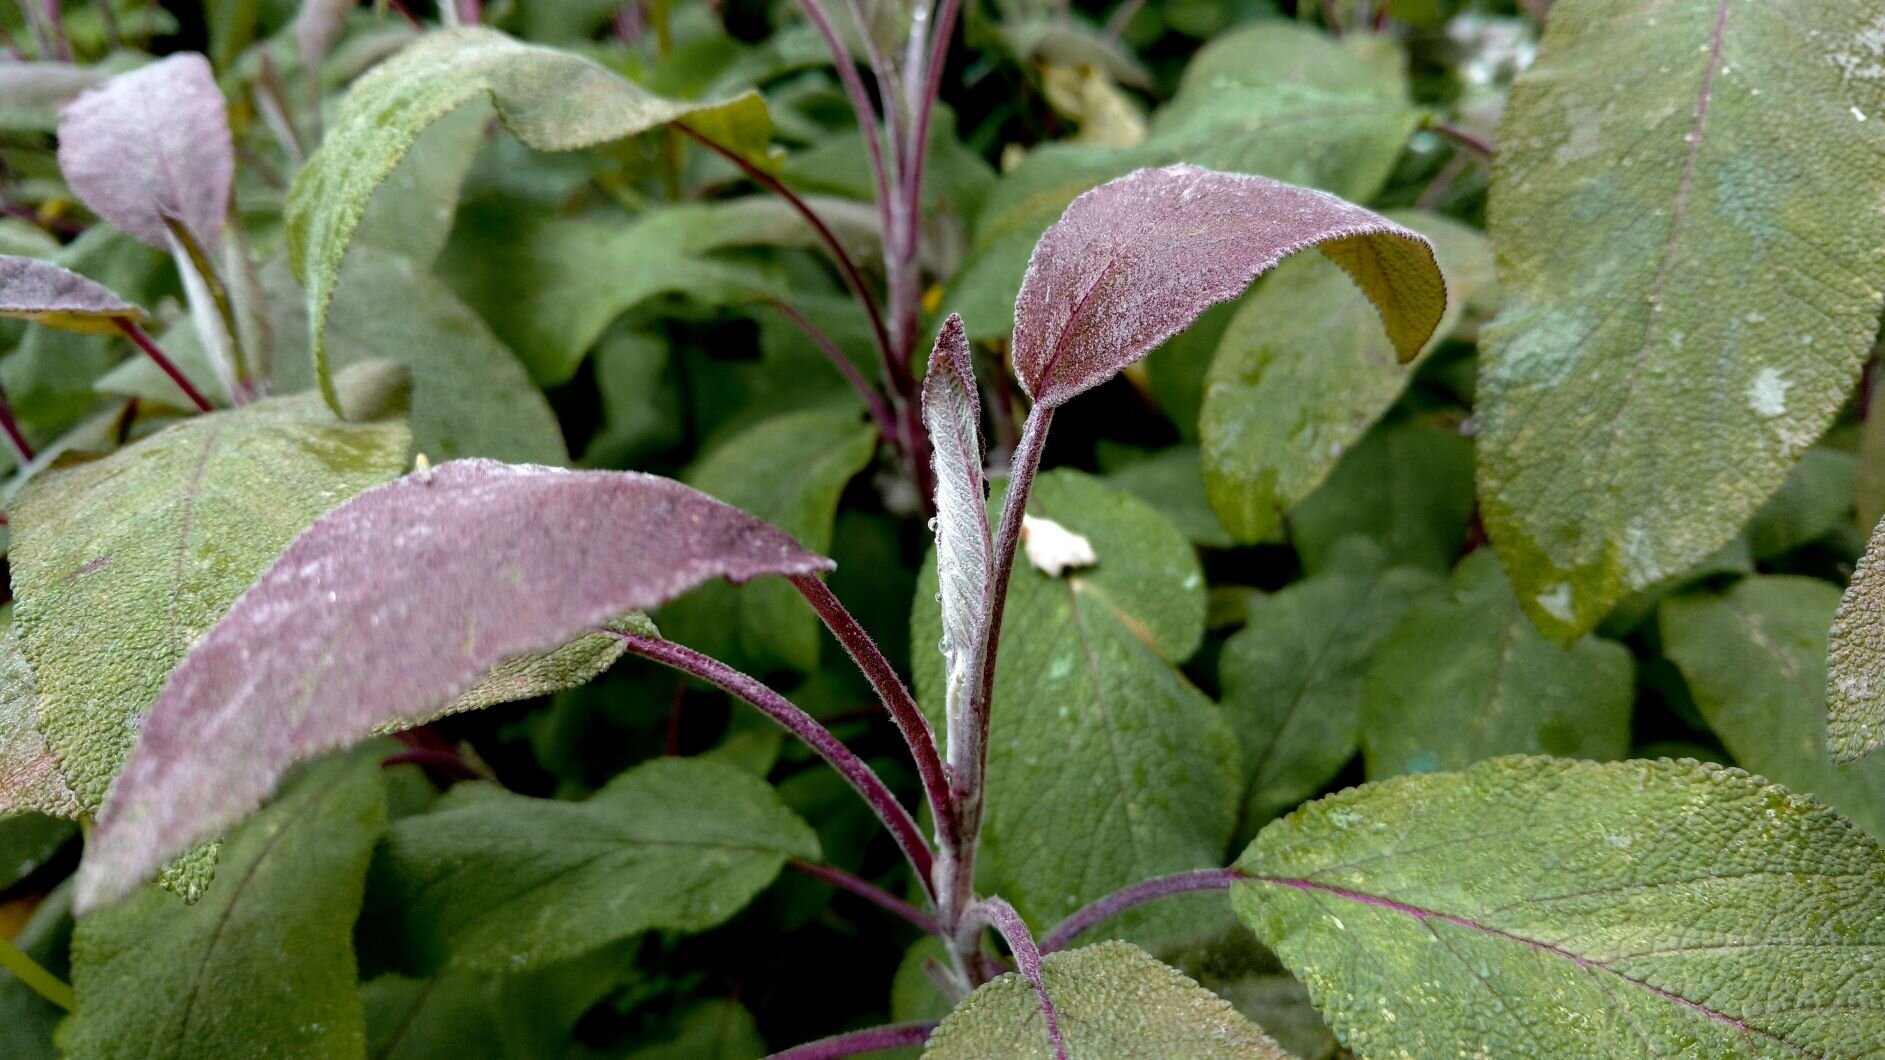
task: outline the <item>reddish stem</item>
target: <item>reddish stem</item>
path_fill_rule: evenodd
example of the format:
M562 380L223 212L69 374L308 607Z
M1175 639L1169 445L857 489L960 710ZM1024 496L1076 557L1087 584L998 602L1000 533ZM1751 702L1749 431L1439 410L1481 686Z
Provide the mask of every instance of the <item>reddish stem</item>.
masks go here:
M908 903L871 883L834 867L795 860L788 863L790 868L862 898L898 916L928 934L941 937L944 933L937 920Z
M4 390L0 388L0 425L16 455L18 465L22 470L35 458L34 450L20 429Z
M832 1060L896 1048L921 1046L937 1025L932 1022L889 1025L836 1035L791 1048L771 1055L767 1060Z
M997 896L976 901L965 913L962 934L971 936L982 923L992 926L1002 935L1015 959L1018 970L1033 986L1046 1023L1047 1031L1055 1049L1056 1060L1069 1060L1058 1024L1057 1013L1041 979L1041 955L1025 923L1009 903Z
M800 5L827 45L842 86L855 112L871 163L879 204L879 212L886 239L890 238L892 227L889 176L877 123L877 114L847 50L819 0L800 0Z
M597 631L619 638L630 652L701 679L749 703L803 741L843 776L874 810L890 832L926 889L931 889L932 854L913 819L866 763L808 714L759 681L715 659L670 641L599 627Z
M1157 877L1132 885L1092 902L1065 919L1041 940L1040 946L1042 953L1051 953L1064 948L1075 938L1100 923L1132 907L1161 898L1178 894L1227 889L1245 876L1234 869L1208 869Z
M183 392L202 412L215 412L215 407L195 386L151 338L131 317L113 317L113 322L121 332L143 351Z
M1428 124L1429 129L1484 158L1489 159L1494 156L1494 146L1487 140L1467 130L1447 122L1435 120Z
M829 337L796 308L782 300L770 299L767 303L799 327L827 356L839 372L852 386L866 405L881 434L895 443L900 440L900 429L889 406L880 393L867 382L858 370Z
M896 672L872 639L821 579L814 575L798 575L790 579L867 678L901 732L915 762L936 821L940 841L953 847L958 839L953 803L931 725Z

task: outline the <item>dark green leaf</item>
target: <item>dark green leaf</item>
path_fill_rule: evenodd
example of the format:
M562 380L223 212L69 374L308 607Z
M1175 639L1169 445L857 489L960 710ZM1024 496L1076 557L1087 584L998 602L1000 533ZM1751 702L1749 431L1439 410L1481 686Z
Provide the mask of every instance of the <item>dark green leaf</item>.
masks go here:
M1345 454L1322 484L1289 513L1290 536L1306 569L1312 573L1330 569L1343 536L1362 534L1382 546L1391 562L1447 573L1462 550L1473 507L1473 445L1457 431L1413 420L1400 420L1376 426Z

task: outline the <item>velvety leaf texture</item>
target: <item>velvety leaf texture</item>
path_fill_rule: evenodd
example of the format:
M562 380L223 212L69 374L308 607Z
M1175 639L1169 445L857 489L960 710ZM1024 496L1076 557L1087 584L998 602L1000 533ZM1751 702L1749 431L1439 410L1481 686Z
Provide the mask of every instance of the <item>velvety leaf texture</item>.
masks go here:
M1874 530L1863 557L1859 561L1833 619L1827 663L1827 747L1838 761L1852 761L1885 747L1885 557L1885 521Z
M1009 590L989 738L988 809L982 844L980 888L1008 899L1033 924L1053 924L1087 902L1152 875L1218 865L1234 831L1241 776L1235 736L1220 709L1192 685L1176 665L1196 651L1202 637L1205 587L1195 552L1171 525L1145 503L1078 472L1057 469L1036 479L1029 514L1050 519L1089 540L1099 560L1056 579L1018 560ZM942 720L945 660L928 648L941 638L933 565L926 570L914 596L912 625L917 691L932 720ZM1170 904L1134 911L1110 925L1124 937L1154 943L1188 936L1200 927L1191 912Z
M397 924L410 959L427 970L444 965L487 971L518 971L565 959L649 929L701 932L728 919L770 883L789 858L817 860L820 848L816 835L763 781L733 766L693 759L660 758L633 768L583 802L532 799L486 786L457 788L435 811L397 821L375 869L376 892L388 894L387 907L369 914L369 926L388 916Z
M1488 211L1506 303L1484 338L1479 407L1479 486L1486 525L1533 620L1561 639L1592 628L1622 596L1680 573L1726 544L1843 404L1878 329L1885 261L1885 78L1878 51L1885 15L1871 0L1775 5L1732 0L1686 0L1647 7L1636 0L1589 0L1554 9L1535 64L1517 80L1504 116Z
M286 206L291 262L308 289L309 325L318 379L327 387L323 329L343 259L371 197L427 127L480 94L489 96L506 127L522 142L541 151L573 150L631 136L673 121L690 119L731 149L749 155L763 155L771 132L764 104L755 93L715 103L674 102L649 93L599 65L572 53L524 44L489 29L470 27L428 34L360 79L345 97L322 146L296 178Z
M1036 402L1055 407L1111 377L1190 324L1209 306L1237 296L1258 276L1291 254L1315 245L1345 269L1377 307L1400 359L1412 359L1439 324L1447 303L1445 285L1429 244L1422 236L1332 195L1259 177L1211 172L1187 164L1137 171L1076 198L1036 247L1016 304L1013 359L1017 375Z
M1623 1056L1861 1056L1885 1039L1885 965L1875 959L1885 940L1885 853L1860 829L1820 804L1732 768L1666 760L1597 764L1515 756L1486 762L1460 773L1398 778L1324 798L1266 829L1237 863L1252 878L1232 890L1238 914L1302 981L1347 1047L1362 1055Z
M942 625L948 671L947 699L951 716L963 705L962 697L979 678L975 676L984 647L992 573L991 562L992 544L984 482L979 399L970 352L960 316L947 318L931 357L923 388L923 421L930 438L936 487L936 549Z
M46 326L86 333L116 333L114 318L144 319L146 315L142 309L128 302L97 282L55 264L26 257L0 256L0 316L25 318Z
M72 942L73 979L80 1010L63 1042L72 1056L177 1060L209 1056L361 1056L366 1043L352 936L370 854L386 825L378 755L354 755L312 768L273 805L238 830L223 848L224 873L202 901L189 909L150 886L120 906L81 918Z
M1240 543L1260 541L1276 529L1284 514L1321 484L1343 455L1400 396L1415 368L1400 362L1375 310L1338 267L1311 256L1285 262L1263 287L1239 304L1210 364L1199 425L1207 490L1220 521ZM1426 353L1459 324L1468 301L1493 285L1492 255L1484 235L1456 222L1429 213L1392 214L1390 218L1429 238L1449 286L1450 304Z
M137 724L188 651L293 538L321 514L353 494L393 478L406 464L409 435L398 419L353 423L336 421L315 397L269 399L238 409L193 417L111 455L33 478L11 508L11 577L16 596L15 627L39 692L38 722L68 784L88 813L98 810L137 738ZM379 370L366 366L343 383L365 382Z
M1726 592L1685 594L1663 601L1657 614L1665 656L1678 666L1697 709L1739 765L1827 803L1877 836L1885 839L1885 759L1838 763L1826 751L1826 718L1821 698L1826 685L1828 627L1839 604L1836 586L1814 578L1770 575L1744 578Z
M358 741L381 726L428 717L494 666L522 654L552 649L625 611L654 607L712 578L811 573L832 566L775 528L671 480L631 472L580 472L470 460L449 463L364 493L316 522L289 547L178 668L144 722L136 750L104 809L80 873L78 905L86 909L119 896L168 856L232 823L259 803L293 761Z
M225 103L208 61L201 55L185 52L118 76L77 98L64 109L58 132L59 167L75 195L102 218L151 246L168 249L173 238L164 218L178 220L211 252L220 242L234 179L234 153Z
M1552 643L1537 630L1519 607L1496 557L1482 548L1460 563L1449 592L1415 604L1382 642L1368 667L1362 721L1364 756L1370 780L1399 773L1459 769L1483 758L1516 753L1545 753L1568 757L1602 759L1623 757L1629 747L1631 708L1636 694L1631 654L1620 644L1592 636L1566 646Z
M31 670L20 648L16 630L10 620L0 632L0 815L28 811L57 817L78 818L84 810L58 771L58 765L38 727L37 695Z
M1041 963L1042 982L1053 1001L1069 1057L1217 1060L1286 1060L1288 1054L1227 1002L1134 945L1114 941L1047 955ZM1033 985L1012 972L984 984L942 1021L927 1041L923 1060L981 1060L993 1057L1050 1059L1055 1056Z

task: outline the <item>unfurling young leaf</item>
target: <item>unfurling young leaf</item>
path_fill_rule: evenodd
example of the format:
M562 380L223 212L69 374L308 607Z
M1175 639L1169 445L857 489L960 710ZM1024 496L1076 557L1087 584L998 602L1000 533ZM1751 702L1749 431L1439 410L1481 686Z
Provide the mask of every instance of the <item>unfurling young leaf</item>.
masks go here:
M1041 962L1042 987L1052 999L1068 1057L1183 1057L1201 1060L1285 1060L1288 1054L1229 1004L1178 971L1129 943L1112 941L1047 955ZM925 1060L978 1060L990 1057L1051 1058L1055 1055L1034 986L1018 974L1007 974L980 987L937 1026L924 1051Z
M1429 243L1422 236L1335 196L1259 177L1211 172L1187 164L1138 171L1079 196L1037 245L1016 304L1013 359L1017 376L1036 403L1053 408L1110 378L1189 325L1210 306L1237 296L1258 276L1292 253L1315 246L1345 269L1379 309L1391 343L1402 360L1413 358L1438 326L1447 305L1446 288Z
M341 104L324 144L296 178L285 207L291 262L307 288L310 333L318 382L332 401L324 343L325 322L343 260L370 199L426 128L479 95L488 95L507 128L528 147L547 151L574 150L628 137L671 122L687 120L737 154L758 158L766 151L771 126L764 104L755 93L712 103L676 102L651 94L592 61L570 53L524 44L489 29L473 27L429 34L358 81Z
M234 173L234 154L225 102L206 58L187 52L119 76L80 96L64 110L58 132L60 168L75 195L102 218L150 246L169 250L173 239L166 218L184 226L209 253L219 246L229 205Z
M1455 773L1406 776L1329 796L1266 828L1240 859L1233 901L1241 918L1308 988L1317 1007L1349 1048L1361 1055L1460 1056L1860 1056L1885 1039L1885 860L1878 843L1831 809L1736 769L1668 759L1602 764L1511 756Z
M1636 0L1582 0L1553 8L1535 65L1517 79L1502 122L1488 212L1505 302L1484 335L1477 419L1480 499L1486 528L1533 620L1558 640L1591 630L1621 598L1690 569L1732 539L1844 404L1878 331L1885 269L1885 121L1885 77L1879 76L1880 6L1873 0L1777 5L1721 0L1655 5Z
M147 318L143 309L128 302L103 285L60 266L33 258L0 255L0 316L17 317L62 330L96 334L117 333L115 321L118 317L138 321Z
M124 894L168 856L240 819L272 791L281 774L298 759L358 741L376 730L428 717L493 667L522 654L553 649L628 611L655 607L716 576L739 582L765 574L811 574L832 567L779 530L672 480L628 472L580 472L466 459L365 492L323 517L293 542L176 670L148 714L135 749L103 810L80 872L78 905L90 909Z
M936 342L923 387L923 420L930 439L935 481L937 565L947 672L946 701L950 732L976 681L986 633L992 572L992 545L984 483L979 397L970 352L960 316L949 316Z
M1827 665L1827 746L1836 761L1851 762L1885 747L1885 522L1881 522L1874 532L1839 605L1832 624Z

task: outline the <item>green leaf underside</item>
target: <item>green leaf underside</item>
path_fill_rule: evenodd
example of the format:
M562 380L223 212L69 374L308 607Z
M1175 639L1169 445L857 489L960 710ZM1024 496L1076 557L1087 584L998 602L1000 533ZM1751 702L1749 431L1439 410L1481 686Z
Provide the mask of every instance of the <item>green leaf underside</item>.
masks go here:
M1533 625L1515 600L1496 557L1483 548L1460 563L1449 593L1415 604L1383 641L1368 668L1362 723L1364 758L1370 780L1401 773L1455 770L1485 758L1514 753L1544 753L1573 758L1620 759L1629 748L1631 709L1635 695L1634 666L1629 651L1617 643L1590 636L1564 647L1548 641Z
M566 959L648 929L701 932L729 918L770 883L788 859L818 859L818 838L764 782L734 767L699 759L656 758L621 775L583 803L539 800L483 786L456 787L432 812L396 822L375 866L375 892L388 895L388 908L369 912L368 923L401 937L407 957L422 971L447 966L480 971L519 971Z
M1878 837L1885 837L1885 759L1836 764L1827 754L1823 699L1826 682L1828 628L1840 601L1837 587L1817 579L1787 576L1756 576L1743 579L1726 592L1683 595L1662 602L1658 615L1665 655L1678 666L1700 713L1739 765L1829 804Z
M1203 578L1193 551L1173 527L1145 503L1076 471L1044 473L1035 484L1029 511L1089 538L1099 563L1055 579L1018 560L1007 600L989 743L987 820L982 842L981 890L1008 898L1032 924L1052 924L1091 900L1149 876L1219 864L1234 827L1241 778L1235 735L1220 709L1191 685L1173 665L1194 653L1201 639L1204 607ZM943 656L927 649L941 639L933 561L925 567L914 597L912 625L917 691L932 720L941 724L943 700ZM1108 924L1121 937L1152 940L1187 935L1197 928L1194 916L1152 906Z
M1241 543L1260 541L1273 532L1286 512L1323 482L1341 458L1400 395L1415 367L1401 364L1382 326L1380 315L1340 266L1309 254L1285 263L1254 295L1240 302L1209 367L1200 425L1207 492L1223 526ZM1481 233L1435 214L1390 212L1384 216L1429 238L1449 287L1447 312L1423 353L1429 352L1457 326L1468 303L1493 284L1491 248Z
M1635 0L1592 0L1554 12L1536 64L1516 82L1501 133L1488 216L1506 301L1498 321L1487 329L1478 409L1480 490L1486 523L1529 613L1549 633L1563 639L1592 628L1622 596L1679 573L1727 543L1844 401L1877 329L1885 268L1885 164L1885 85L1873 43L1885 29L1885 16L1866 0L1838 0L1788 7L1719 0L1663 4L1651 22Z
M1047 955L1042 962L1041 980L1053 1003L1069 1057L1145 1058L1253 1058L1257 1060L1284 1060L1289 1055L1221 998L1131 944L1114 941ZM983 985L941 1022L926 1044L923 1060L980 1060L991 1057L1048 1058L1055 1056L1033 984L1012 972Z
M1347 547L1335 569L1249 603L1246 626L1227 641L1219 660L1223 708L1242 744L1247 790L1243 815L1245 835L1316 792L1335 777L1358 750L1368 663L1403 614L1418 600L1441 589L1442 581L1427 571L1384 567L1379 550L1364 543Z
M1885 745L1885 595L1880 586L1885 572L1885 521L1876 526L1834 616L1827 659L1827 747L1840 761L1850 761L1872 753ZM1885 415L1873 418L1885 422Z
M1271 22L1217 39L1197 53L1173 101L1154 116L1149 139L1137 148L1113 150L1067 145L1038 147L1015 171L1003 177L976 218L969 257L951 283L943 310L961 312L971 340L995 340L1009 335L1015 298L1035 242L1074 198L1092 187L1141 167L1183 161L1215 169L1253 174L1330 191L1354 202L1367 202L1381 189L1419 117L1408 98L1402 57L1394 43L1355 33L1338 42L1313 29Z
M323 513L363 489L392 479L406 467L409 433L400 420L341 423L311 395L263 401L241 409L194 417L112 455L34 479L13 506L11 563L17 631L38 686L40 728L81 806L96 811L130 751L140 718L188 650L295 536Z
M875 449L876 432L851 411L811 411L775 416L747 428L708 452L684 477L689 484L787 532L812 552L829 552L839 499L849 481L868 465ZM808 673L817 667L824 630L816 616L791 584L769 579L742 586L707 584L661 610L662 624L672 638L713 656L750 660L760 670L784 666Z
M1819 804L1736 770L1682 760L1598 764L1513 756L1485 762L1460 773L1403 777L1327 797L1266 828L1237 864L1251 879L1232 890L1240 917L1308 987L1318 1007L1350 1049L1364 1055L1654 1055L1857 1056L1885 1037L1885 853L1857 827Z
M714 103L679 103L650 94L591 61L569 53L521 43L494 31L470 26L427 35L356 82L342 104L322 146L297 177L287 203L288 237L296 272L308 286L309 331L318 382L329 392L323 330L341 265L371 196L427 127L480 94L489 96L506 127L521 141L538 150L565 151L628 137L683 118L742 156L763 157L771 134L763 100L753 93Z
M348 254L327 327L327 358L336 372L370 360L389 360L408 366L414 379L409 418L415 449L434 463L467 457L484 457L522 463L562 464L568 461L560 427L546 399L532 385L517 357L492 335L485 323L443 284L410 259L362 243ZM271 366L276 394L300 393L317 385L308 352L305 295L285 262L277 259L260 270L277 347ZM179 406L185 400L174 384L146 358L126 361L98 383L101 391ZM162 337L163 346L200 387L213 380L193 328L173 328Z
M312 767L282 798L232 835L223 848L223 875L196 906L187 908L148 886L123 905L81 918L71 947L79 1012L63 1042L71 1054L92 1057L180 1058L223 1055L360 1056L366 1040L351 938L369 858L386 820L377 754L357 754Z

